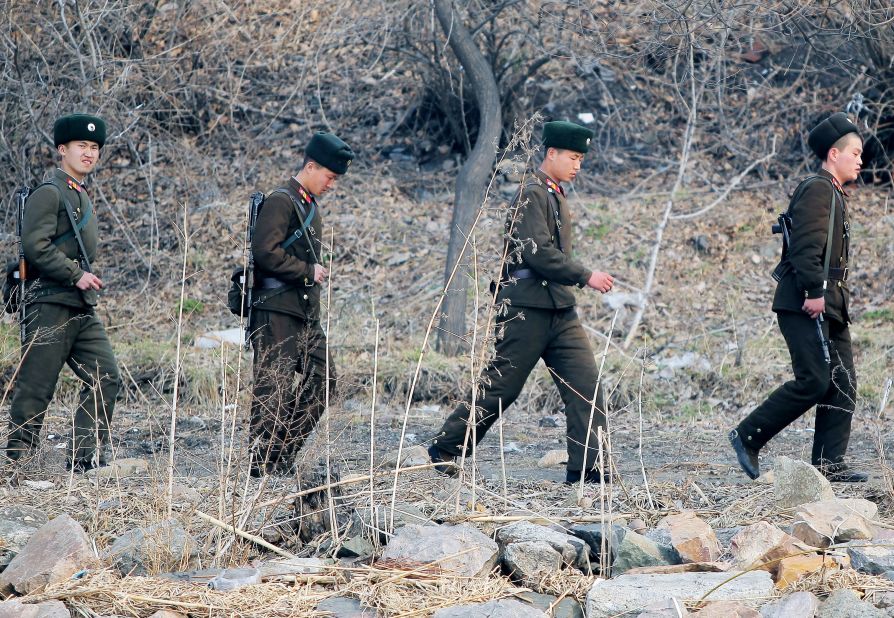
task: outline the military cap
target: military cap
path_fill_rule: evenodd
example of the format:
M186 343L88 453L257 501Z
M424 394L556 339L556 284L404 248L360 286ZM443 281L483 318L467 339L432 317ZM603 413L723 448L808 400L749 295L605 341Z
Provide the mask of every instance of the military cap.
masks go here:
M334 134L322 132L316 132L305 149L305 154L308 158L338 174L345 174L355 155L348 145Z
M552 121L544 124L542 138L544 148L553 148L570 150L581 153L587 153L589 149L590 143L594 135L593 131L580 125L566 121Z
M821 122L810 131L808 138L808 145L819 158L824 160L832 146L841 138L850 133L856 133L859 137L859 129L844 112L838 112L833 114Z
M54 142L56 146L78 140L83 140L95 142L102 148L106 139L106 123L100 118L92 115L82 114L73 114L58 118L53 126Z

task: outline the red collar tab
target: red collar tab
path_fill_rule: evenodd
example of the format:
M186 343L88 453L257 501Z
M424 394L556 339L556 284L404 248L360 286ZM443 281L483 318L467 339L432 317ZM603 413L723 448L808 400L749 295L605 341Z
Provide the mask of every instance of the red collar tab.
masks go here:
M297 186L299 195L304 202L309 205L313 203L315 199L311 195L301 184L296 182Z
M544 173L544 181L548 189L552 192L558 193L564 197L565 195L564 189L561 186L548 176Z
M81 192L86 188L80 184L72 178L68 177L66 179L68 187L78 192L79 193Z
M837 179L833 176L831 176L830 179L832 183L841 193L846 194L843 188L843 187Z

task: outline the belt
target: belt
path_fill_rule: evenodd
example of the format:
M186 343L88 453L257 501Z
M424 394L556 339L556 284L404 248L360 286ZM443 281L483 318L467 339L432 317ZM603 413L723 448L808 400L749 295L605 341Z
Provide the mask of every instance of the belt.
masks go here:
M532 269L526 268L522 268L508 273L509 277L517 279L526 279L537 278L538 276Z
M830 268L828 276L829 280L846 282L848 280L849 272L849 267L843 268Z
M260 281L260 287L263 289L276 289L282 287L287 284L282 281L273 277L263 277Z

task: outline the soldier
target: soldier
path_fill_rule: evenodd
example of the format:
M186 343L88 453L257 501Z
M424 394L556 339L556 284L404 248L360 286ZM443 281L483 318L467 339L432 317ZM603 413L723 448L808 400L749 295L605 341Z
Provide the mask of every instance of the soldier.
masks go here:
M11 460L20 460L37 449L45 412L53 393L63 363L67 363L83 384L73 422L72 441L67 460L67 468L82 472L106 463L103 447L110 441L110 424L119 387L119 372L113 351L103 326L94 310L103 282L90 268L96 256L98 226L84 180L97 165L106 137L104 120L94 116L78 114L61 117L54 124L54 142L61 159L59 167L28 198L25 207L21 239L27 264L25 339L10 412L10 425L6 453Z
M849 440L852 416L855 407L856 381L849 330L848 296L849 218L843 185L858 178L861 166L862 140L855 125L842 113L836 113L818 124L809 134L808 145L823 163L819 174L802 181L790 202L791 236L781 262L774 274L778 281L772 307L790 353L794 378L779 387L728 435L741 467L752 480L760 474L758 452L775 435L815 405L816 419L811 461L829 480L841 482L865 482L867 474L849 468L843 461Z
M479 443L500 414L514 402L538 360L542 358L551 373L565 405L569 457L565 483L579 482L583 471L586 482L601 482L597 461L598 444L597 427L605 427L604 406L602 389L597 390L598 372L592 349L575 309L575 297L570 286L593 288L604 293L613 289L613 278L609 274L589 269L572 259L572 222L562 183L573 181L589 148L594 132L573 123L559 121L545 123L543 130L543 145L546 150L542 163L517 194L510 208L506 224L512 258L503 270L497 300L509 304L506 312L498 317L496 327L497 337L495 358L484 371L479 382L475 420L470 422L470 403L461 403L446 420L427 451L441 473L456 473L454 459Z
M250 471L253 476L290 471L296 455L324 412L328 373L330 393L335 389L335 367L326 351L326 337L320 324L320 288L329 274L322 262L322 217L315 199L334 188L339 177L346 173L355 153L333 134L316 133L309 142L301 170L282 187L268 195L258 215L252 245L256 269L255 280L259 298L252 315L254 358L254 382L250 429L251 457ZM294 387L296 371L303 376L299 385Z

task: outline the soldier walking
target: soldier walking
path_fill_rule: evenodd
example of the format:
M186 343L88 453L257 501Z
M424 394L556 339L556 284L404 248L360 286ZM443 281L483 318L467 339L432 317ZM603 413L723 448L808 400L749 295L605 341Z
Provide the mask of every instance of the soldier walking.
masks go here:
M863 142L857 128L844 113L835 113L819 124L809 133L808 144L822 163L821 172L801 182L790 203L791 235L781 261L774 274L778 281L772 307L790 353L794 378L776 389L728 435L741 468L752 480L760 474L758 453L767 442L815 405L816 419L811 462L832 482L865 482L868 475L850 468L844 463L855 405L856 381L849 330L848 289L850 227L845 184L859 178Z
M500 413L514 402L538 360L542 358L550 372L564 402L567 422L567 446L569 457L566 475L566 483L578 482L583 474L586 482L601 482L597 461L598 446L597 427L605 427L603 389L597 389L598 372L592 349L575 309L575 297L571 287L589 287L604 293L613 289L613 278L608 274L587 268L572 258L572 222L562 183L573 181L589 148L594 132L573 122L547 122L543 129L543 145L546 150L542 163L512 201L506 223L510 258L499 283L498 302L508 302L506 312L497 318L496 355L480 376L476 400L474 420L470 419L471 403L461 403L446 420L427 451L442 473L456 473L455 458L470 450L481 441Z
M320 289L329 273L322 263L322 216L315 199L335 187L338 178L346 173L355 153L340 139L329 133L316 133L309 142L301 170L284 185L267 196L258 215L251 248L256 267L255 282L258 299L252 314L252 339L254 350L254 381L250 428L251 472L253 476L290 472L296 455L324 412L325 405L327 365L330 394L335 388L335 366L326 353L326 337L320 324ZM296 373L302 376L296 386Z
M106 127L103 120L95 116L78 114L61 117L54 124L54 141L61 159L48 181L39 186L29 197L25 206L21 240L27 265L22 356L11 406L7 456L16 462L36 451L46 411L63 364L67 363L83 384L73 422L72 439L67 462L67 468L82 472L106 463L103 447L110 441L110 425L119 388L119 370L110 342L95 309L103 281L90 270L96 256L98 226L85 181L96 166L106 138Z

